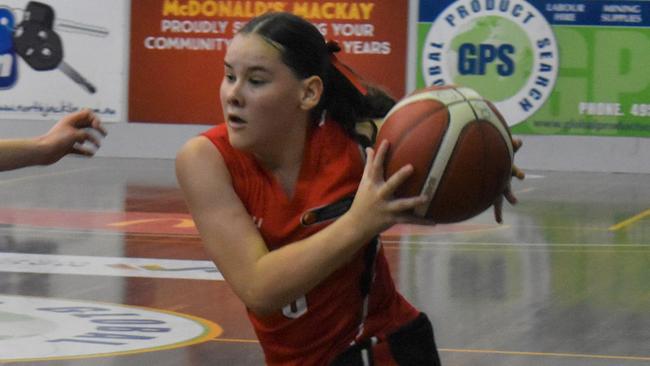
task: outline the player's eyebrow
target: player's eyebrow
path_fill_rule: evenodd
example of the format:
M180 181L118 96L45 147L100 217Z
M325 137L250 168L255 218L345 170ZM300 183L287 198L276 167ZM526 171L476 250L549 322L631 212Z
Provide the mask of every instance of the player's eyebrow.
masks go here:
M248 72L263 71L261 72L271 73L271 71L267 68L263 66L259 65L253 65L255 66L248 67L247 70ZM224 64L226 68L228 68L232 69L233 67L232 65L225 61L224 60Z

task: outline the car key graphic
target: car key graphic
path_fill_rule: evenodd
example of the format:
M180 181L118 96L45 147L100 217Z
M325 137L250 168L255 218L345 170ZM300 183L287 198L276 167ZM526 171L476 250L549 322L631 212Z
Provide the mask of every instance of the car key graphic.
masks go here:
M44 71L58 69L82 87L91 94L96 92L96 88L77 71L64 60L63 44L59 35L54 29L55 13L52 7L46 4L30 0L25 10L22 22L16 26L13 35L13 40L15 51L29 66L38 71ZM79 32L101 36L105 36L108 32L98 27L87 26L80 23L70 22L63 22L57 25L57 29Z

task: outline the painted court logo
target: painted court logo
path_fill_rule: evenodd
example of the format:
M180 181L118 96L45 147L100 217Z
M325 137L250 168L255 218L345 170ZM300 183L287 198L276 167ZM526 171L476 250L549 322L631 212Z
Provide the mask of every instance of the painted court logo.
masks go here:
M487 99L493 101L510 126L525 120L542 106L550 95L556 80L559 65L557 44L551 28L543 15L531 4L523 0L459 0L453 2L440 12L431 26L423 43L422 60L422 75L427 86L455 84L467 86L474 89Z
M219 336L222 330L219 326L206 320L172 312L128 306L102 303L21 296L0 295L0 363L14 361L62 359L126 354L180 347L203 342Z

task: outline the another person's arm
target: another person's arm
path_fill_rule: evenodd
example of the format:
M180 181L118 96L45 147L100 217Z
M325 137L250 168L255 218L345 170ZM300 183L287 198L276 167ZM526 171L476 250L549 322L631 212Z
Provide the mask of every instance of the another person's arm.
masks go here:
M84 110L69 114L62 118L44 135L29 138L0 140L0 172L35 165L47 165L55 163L68 154L76 154L86 156L92 156L96 150L83 144L90 141L97 149L100 145L100 141L89 129L95 130L102 135L106 135L106 131L102 125L100 120L91 110Z

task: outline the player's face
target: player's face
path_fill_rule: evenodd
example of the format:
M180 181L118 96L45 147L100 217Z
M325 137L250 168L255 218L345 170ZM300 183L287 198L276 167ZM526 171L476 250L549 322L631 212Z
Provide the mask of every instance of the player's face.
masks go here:
M300 107L300 94L302 83L282 61L280 51L257 34L241 34L234 37L226 53L224 78L221 84L220 96L231 144L236 148L247 150L253 150L275 145L282 145L286 131L297 123L304 123L304 112Z

